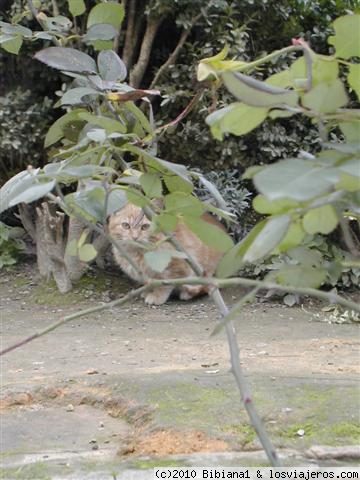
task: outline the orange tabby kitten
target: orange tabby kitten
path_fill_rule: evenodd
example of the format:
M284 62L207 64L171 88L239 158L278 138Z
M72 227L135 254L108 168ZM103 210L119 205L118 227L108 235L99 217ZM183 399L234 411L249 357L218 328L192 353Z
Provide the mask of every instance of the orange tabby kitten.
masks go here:
M167 267L160 273L152 270L145 260L144 255L147 250L141 247L141 243L155 243L161 241L157 249L175 250L169 242L161 242L166 236L161 233L154 233L151 228L151 223L147 218L141 208L128 203L125 207L111 215L109 221L109 232L112 237L121 241L127 252L135 262L139 269L146 277L164 279L194 276L194 272L184 259L173 257ZM206 245L182 223L178 223L173 235L187 252L203 267L205 277L213 275L222 253ZM166 302L171 294L176 288L172 286L161 286L146 294L144 301L148 304L160 305ZM199 285L183 285L177 289L180 299L187 300L204 293L208 293L210 287ZM142 281L138 274L117 249L113 247L114 256L121 269L131 278L136 281ZM222 225L209 214L203 214L203 219L223 229Z

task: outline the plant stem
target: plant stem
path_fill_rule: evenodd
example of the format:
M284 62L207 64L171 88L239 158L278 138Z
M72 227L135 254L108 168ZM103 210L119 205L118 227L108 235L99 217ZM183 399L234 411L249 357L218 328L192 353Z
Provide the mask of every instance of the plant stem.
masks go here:
M211 285L216 288L211 294L215 299L217 305L221 313L224 317L226 328L226 315L231 315L238 304L229 312L229 311L217 287L224 288L236 285L249 286L255 287L256 290L265 289L275 289L302 294L311 295L327 301L341 305L349 309L360 313L360 307L357 303L347 300L336 294L319 291L311 288L287 287L272 283L254 280L239 277L228 279L224 279L197 277L184 277L186 278L166 279L151 279L143 286L131 291L126 296L108 303L99 305L70 315L44 329L5 349L0 352L1 356L54 330L71 320L121 305L145 292L163 285L172 285L195 284ZM249 298L250 294L254 296L254 290L244 296L240 301L242 306ZM218 326L215 331L220 329Z
M225 328L230 354L231 371L233 374L240 393L241 399L249 416L251 422L272 466L277 467L281 465L278 458L276 451L268 435L261 419L252 400L251 390L241 367L240 358L240 352L235 327L231 320L225 323ZM184 252L187 256L188 262L195 274L204 280L209 280L209 285L214 285L214 289L208 292L217 307L224 320L230 312L219 289L219 285L212 284L211 279L202 278L203 269L195 259L185 251L185 250L173 236L170 240L177 250Z

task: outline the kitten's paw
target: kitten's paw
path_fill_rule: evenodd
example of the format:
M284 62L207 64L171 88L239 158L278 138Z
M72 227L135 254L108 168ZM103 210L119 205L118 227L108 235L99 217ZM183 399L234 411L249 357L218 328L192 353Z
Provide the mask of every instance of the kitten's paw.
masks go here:
M165 303L168 299L171 293L173 288L171 286L170 288L166 287L166 288L155 289L155 290L151 292L146 294L145 299L145 303L149 305L160 305Z
M182 300L189 300L197 296L208 292L208 288L207 286L199 285L183 285L180 290L179 297Z

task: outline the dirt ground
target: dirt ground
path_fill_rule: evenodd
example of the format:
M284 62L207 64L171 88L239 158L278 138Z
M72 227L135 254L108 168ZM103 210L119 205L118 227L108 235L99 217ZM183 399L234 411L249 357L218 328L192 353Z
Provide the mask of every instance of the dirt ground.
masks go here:
M163 461L188 464L198 455L223 455L221 462L236 461L240 455L248 455L247 462L264 463L259 443L247 419L229 368L229 352L224 334L210 335L219 319L218 311L207 297L190 302L171 301L162 307L148 307L140 300L71 321L53 332L22 347L1 358L1 449L4 478L112 478L109 472L128 468L140 471ZM359 369L359 344L358 323L332 324L330 313L322 310L323 304L307 299L304 304L291 308L259 298L255 304L246 307L236 323L243 367L252 386L255 402L273 441L288 464L302 462L310 447L318 444L335 446L358 445L360 438L358 373ZM124 294L132 285L115 271L108 275L94 271L67 295L59 295L52 284L43 283L37 275L35 265L29 264L0 272L0 300L1 348L6 347L41 330L66 315L99 303L105 303ZM226 301L230 304L243 293L238 289L225 291Z

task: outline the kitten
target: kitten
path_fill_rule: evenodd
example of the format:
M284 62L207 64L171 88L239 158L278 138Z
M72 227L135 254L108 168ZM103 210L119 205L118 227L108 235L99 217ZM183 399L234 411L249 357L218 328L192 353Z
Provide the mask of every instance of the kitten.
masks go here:
M151 228L151 223L140 207L128 203L125 207L111 215L109 221L109 232L112 237L121 242L142 273L147 277L161 279L194 276L194 272L184 259L178 258L172 258L168 266L161 272L155 272L147 265L144 256L147 250L141 247L141 243L155 243L160 241L158 249L175 249L169 242L161 242L166 236L162 233L154 233ZM175 230L172 234L182 246L203 268L205 276L212 276L220 259L223 254L206 245L184 224L179 222ZM208 293L210 287L205 285L184 285L176 289L174 286L161 286L146 294L144 301L148 304L160 305L166 302L173 291L177 290L180 299L187 300L201 294ZM135 281L141 282L141 279L136 271L113 245L113 252L116 261L124 272ZM214 218L210 214L205 214L201 217L206 221L223 229L225 228ZM140 242L137 246L136 242Z

